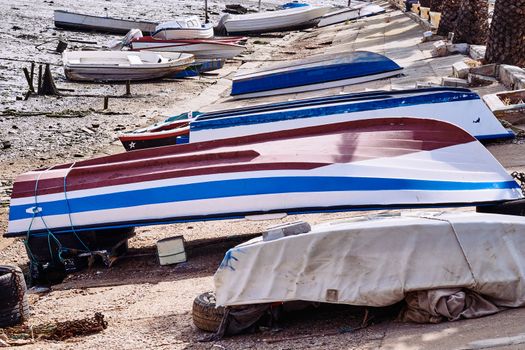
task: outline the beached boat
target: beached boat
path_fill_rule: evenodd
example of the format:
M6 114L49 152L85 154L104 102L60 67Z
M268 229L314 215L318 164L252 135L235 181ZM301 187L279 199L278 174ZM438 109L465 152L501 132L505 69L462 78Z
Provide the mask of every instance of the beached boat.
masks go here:
M347 8L342 9L329 12L322 17L317 26L319 27L323 27L356 19L371 16L385 12L384 8L376 4L359 1L352 1L351 6Z
M303 59L289 61L283 64L274 65L247 73L239 73L234 76L233 81L231 95L236 98L249 98L293 93L323 89L355 84L386 78L398 75L402 72L402 68L389 58L376 53L364 51L356 51L354 52L316 55Z
M141 150L41 169L23 174L16 178L11 196L7 236L89 229L101 229L192 220L231 218L270 213L293 213L397 207L471 205L523 198L520 187L482 144L465 131L451 124L434 120L411 118L382 118L339 123L208 142Z
M130 43L131 50L136 51L146 51L171 52L180 52L193 54L198 59L228 59L236 56L240 54L245 50L245 46L238 44L239 40L244 39L241 37L236 37L232 39L223 38L215 39L187 39L167 40L157 39L150 36L133 39Z
M169 76L173 78L178 78L193 77L198 76L204 73L212 72L212 71L220 69L224 67L225 61L224 59L196 59L194 63L193 63L184 70L175 74L176 75Z
M191 54L173 53L137 52L115 51L71 51L64 52L62 58L66 77L71 80L76 81L116 81L156 79L174 74L183 70L195 60Z
M149 34L154 32L158 24L156 22L128 20L109 17L95 16L76 13L60 10L54 10L54 23L57 28L91 31L96 31L119 34L123 34L127 33L132 29L140 29L144 34Z
M127 151L148 148L187 143L189 138L189 123L202 113L196 112L189 112L170 117L163 121L144 128L138 129L131 132L123 133L119 135L119 139Z
M172 117L149 127L121 135L121 141L127 150L191 142L209 141L225 138L252 135L260 133L291 129L304 126L322 125L344 121L409 115L413 117L431 118L452 123L462 128L480 140L514 138L514 133L506 130L490 111L477 94L467 89L455 88L428 88L394 91L379 91L339 95L242 107L243 108L221 110L205 113L193 113L191 121L186 118L187 123L181 124L180 118Z
M230 35L234 34L255 34L282 31L298 30L316 26L321 18L330 10L330 7L306 6L280 10L239 15L234 15L228 14L223 16L220 20L216 28L217 33L225 32Z
M213 27L211 23L202 24L200 20L197 16L191 16L189 17L185 17L177 18L171 21L160 23L155 29L151 36L158 39L168 40L179 39L208 39L214 37Z
M493 214L420 212L397 215L382 215L350 218L315 225L307 232L272 240L256 238L232 248L227 252L214 277L217 306L224 306L279 303L293 301L325 302L373 307L384 307L403 301L408 293L416 293L422 305L419 310L435 320L442 316L449 319L468 318L490 314L509 307L525 306L525 266L522 253L525 249L525 217ZM442 298L425 298L427 292L439 292ZM465 308L472 308L470 312L461 313ZM480 312L490 308L490 312Z

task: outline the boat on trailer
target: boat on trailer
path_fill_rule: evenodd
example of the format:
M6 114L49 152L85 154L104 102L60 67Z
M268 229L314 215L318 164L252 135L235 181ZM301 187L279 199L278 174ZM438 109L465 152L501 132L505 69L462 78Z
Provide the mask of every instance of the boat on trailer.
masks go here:
M237 218L249 215L277 213L298 213L403 207L467 205L499 202L522 198L520 187L483 145L461 128L441 121L415 118L378 118L302 128L236 138L134 151L31 171L16 177L11 196L7 237L52 232L74 232L194 220Z
M369 3L362 1L352 1L351 5L350 7L337 10L329 12L322 17L317 26L322 27L345 22L365 17L369 17L375 15L380 14L385 12L385 9L377 4Z
M274 65L246 73L239 73L234 76L232 85L231 96L238 99L295 93L337 87L361 83L387 78L401 74L403 68L392 60L382 55L366 51L356 51L354 52L316 55L303 59L289 61L283 64Z
M242 37L226 38L196 39L181 39L167 40L159 39L149 36L137 38L132 40L129 45L132 51L145 51L168 52L180 52L193 54L198 59L227 59L232 58L242 53L245 49L244 45L238 43L246 38Z
M149 127L118 136L127 150L193 142L209 141L218 139L252 135L260 133L292 129L298 127L329 124L345 121L407 115L423 118L427 117L452 123L464 129L479 140L487 140L513 138L514 134L503 127L475 92L468 89L456 88L427 88L393 91L380 91L346 94L250 106L234 109L219 110L206 113L193 113L191 120L185 119L183 126L180 120L173 117Z
M200 20L197 16L186 17L176 18L170 21L161 23L157 26L151 36L158 39L170 40L175 39L208 39L213 37L214 35L213 27L211 23L202 24Z
M320 19L330 10L330 7L309 6L291 8L280 10L255 13L249 14L235 15L227 14L222 17L215 29L217 33L226 33L230 35L236 35L240 34L245 35L287 31L303 29L314 27L318 24Z
M194 61L193 55L181 53L132 52L126 51L65 51L62 57L65 75L69 80L76 81L114 81L143 80L156 79L171 75L184 70Z
M155 32L158 23L147 21L139 21L122 19L110 17L97 16L82 14L60 10L54 10L54 19L55 27L67 29L87 31L96 31L108 33L121 34L127 33L132 29L140 29L143 33L148 34Z

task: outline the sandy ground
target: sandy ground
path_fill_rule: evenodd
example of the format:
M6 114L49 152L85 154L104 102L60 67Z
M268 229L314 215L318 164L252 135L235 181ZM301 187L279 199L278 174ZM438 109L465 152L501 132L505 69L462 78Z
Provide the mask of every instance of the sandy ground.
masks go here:
M0 210L0 231L6 228L8 198L12 181L17 174L39 167L124 151L115 139L120 130L130 130L187 110L210 110L222 107L249 104L255 101L235 102L227 98L228 76L237 69L248 70L272 60L284 60L322 52L365 49L386 54L407 68L405 76L362 85L300 95L325 94L366 89L413 87L416 82L439 83L440 77L450 74L450 64L463 58L457 56L430 60L431 43L420 43L422 29L398 11L389 10L387 14L348 24L317 30L251 39L244 57L226 64L216 77L169 80L132 84L132 98L111 98L109 111L102 111L102 95L124 95L124 85L76 84L66 81L60 66L60 56L53 52L58 37L97 42L86 46L96 48L114 37L108 35L61 31L53 27L52 12L55 8L123 17L162 20L174 15L196 13L202 5L200 1L174 1L168 13L163 2L138 3L126 0L71 2L64 0L0 1L1 28L0 77L2 113L0 117L0 141L9 141L12 147L0 150L0 194L3 206ZM512 310L489 318L436 325L414 325L394 323L388 310L374 311L374 325L364 330L331 335L358 326L363 315L363 309L340 306L300 313L284 320L280 330L269 330L210 343L198 342L204 334L195 328L191 319L191 304L197 294L213 289L213 274L228 248L257 234L274 223L300 219L315 223L358 214L351 213L336 214L291 216L281 220L254 222L242 220L192 223L140 228L136 237L130 240L130 256L119 260L110 270L98 264L92 269L71 275L47 294L30 294L32 324L91 316L95 312L104 312L110 325L103 333L64 342L42 342L24 347L30 349L90 349L105 346L127 349L161 348L170 349L202 348L235 349L253 348L284 349L316 348L387 349L454 349L478 339L519 334L523 310ZM59 88L74 90L63 94L96 95L101 97L32 97L27 101L16 100L28 90L21 69L29 66L28 60L50 63ZM187 242L189 262L176 266L160 267L156 259L155 244L158 239L183 234ZM510 170L523 169L525 165L522 140L490 146L489 150ZM21 240L8 240L0 237L0 264L27 265L27 258ZM224 2L210 1L212 18L217 19ZM48 113L66 111L69 117L50 117ZM483 93L501 90L500 85L479 90ZM269 8L279 1L265 1L262 6ZM256 7L256 1L243 1L247 6ZM343 5L346 1L327 1L323 2ZM79 48L82 44L73 44L70 48ZM272 101L276 98L267 98L259 101Z

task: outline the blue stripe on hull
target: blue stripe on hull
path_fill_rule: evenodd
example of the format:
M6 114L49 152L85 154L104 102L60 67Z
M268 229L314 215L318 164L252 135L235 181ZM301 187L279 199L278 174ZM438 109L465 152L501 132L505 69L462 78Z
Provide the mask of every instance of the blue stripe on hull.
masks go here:
M288 110L276 111L272 113L253 115L243 115L236 117L225 117L225 118L197 120L190 124L190 135L192 131L224 128L236 126L250 125L267 123L306 118L321 117L337 114L346 114L373 110L388 109L426 104L444 103L460 101L480 100L479 96L474 93L464 93L443 92L430 95L419 95L400 98L383 99L357 103L350 103L331 106L322 106L299 110Z
M274 177L264 178L237 179L171 186L97 195L73 199L69 199L69 205L72 213L107 210L154 204L210 199L271 194L355 191L409 190L414 191L452 191L473 190L518 189L518 185L515 181L493 182L482 182L478 183L468 182L375 178L357 177ZM68 206L65 200L59 200L50 202L38 203L38 207L42 208L42 216L68 214ZM28 219L33 216L25 211L34 207L34 203L26 205L10 206L10 220ZM348 203L352 202L350 197Z
M376 62L357 62L327 65L309 68L291 70L283 73L268 74L263 76L234 81L232 85L232 96L244 94L302 86L349 79L395 71L401 69L396 63L390 60L385 60Z

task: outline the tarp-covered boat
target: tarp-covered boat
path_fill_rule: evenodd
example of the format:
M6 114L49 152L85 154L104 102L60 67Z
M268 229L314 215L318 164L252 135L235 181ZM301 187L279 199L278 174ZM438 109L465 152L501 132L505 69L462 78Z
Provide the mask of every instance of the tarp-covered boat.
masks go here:
M132 29L139 29L146 34L153 33L158 23L146 21L138 21L121 19L109 17L95 16L76 13L60 10L54 10L54 23L57 28L92 31L96 31L119 34L124 34L128 32Z
M64 67L64 71L67 78L74 81L112 81L143 80L156 79L171 75L184 70L194 61L193 55L182 53L131 52L125 51L65 51L62 57Z
M134 39L129 43L132 51L147 51L174 52L181 52L193 54L197 59L228 59L236 56L242 53L246 48L238 42L244 40L244 37L224 38L196 39L181 39L165 40L147 36Z
M314 27L317 25L322 16L326 14L330 9L330 7L309 6L302 6L304 7L288 8L288 9L248 14L236 15L227 14L221 18L216 28L216 32L222 32L226 31L229 35L243 34L255 34L282 31L296 30Z
M246 215L270 213L293 213L390 207L472 205L522 198L520 187L505 170L480 143L465 131L451 124L434 120L411 118L382 118L339 123L222 140L142 150L52 167L22 174L14 182L10 205L7 236L25 235L29 232L68 231L157 224L178 221L242 217Z
M274 65L248 73L239 73L234 76L233 81L231 95L237 98L248 98L293 93L323 89L355 84L386 78L398 75L402 72L402 68L389 58L376 53L364 51L356 51L344 53L315 55L304 59L288 61L284 64Z
M525 249L525 218L518 216L470 213L422 213L393 217L360 217L313 226L310 232L269 241L256 238L229 250L215 275L216 305L225 306L294 301L326 302L375 307L388 306L403 300L407 293L419 291L432 291L444 289L451 295L464 288L480 294L499 307L517 307L525 305L525 260L522 253ZM462 309L461 300L456 300L450 311L450 315ZM485 305L478 305L479 310Z
M179 143L213 140L295 128L304 126L321 125L345 121L407 115L423 118L427 117L452 123L462 128L480 140L512 138L514 133L506 130L485 105L477 94L467 89L453 88L428 88L394 91L379 91L339 95L265 104L205 113L193 113L190 121L185 112L183 124L178 117L171 117L160 123L118 136L127 150L161 146Z

